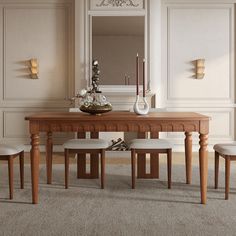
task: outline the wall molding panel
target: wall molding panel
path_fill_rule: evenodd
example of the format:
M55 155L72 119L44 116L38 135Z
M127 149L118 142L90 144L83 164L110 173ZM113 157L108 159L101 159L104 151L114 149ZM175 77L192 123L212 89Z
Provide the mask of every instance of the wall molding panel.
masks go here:
M235 132L235 123L234 119L235 115L235 68L234 23L234 4L229 1L223 3L218 1L209 1L205 2L190 0L192 1L164 0L162 7L162 70L162 83L164 91L163 96L163 104L169 111L190 111L202 113L211 117L209 137L209 151L213 151L212 146L218 142L228 142L234 140ZM175 143L175 150L184 151L184 135L176 133L163 135ZM201 58L205 58L205 75L203 79L195 79L195 66L194 61ZM198 151L198 134L193 134L194 151Z
M29 144L30 140L28 128L29 124L27 123L29 122L24 120L25 116L39 112L45 112L49 111L62 112L67 110L64 108L59 109L57 108L54 109L50 108L49 109L43 108L36 109L34 108L5 108L7 109L2 109L2 112L0 116L2 119L3 128L1 131L0 129L1 133L0 137L6 141L11 142L22 142L25 144ZM54 136L53 141L56 144L60 144L64 142L69 138L73 138L73 133L60 133L56 134L55 132ZM45 143L46 134L42 134L41 136L40 134L40 143L43 144Z
M0 0L0 46L0 84L0 136L1 142L14 143L14 142L28 144L30 143L28 128L28 122L24 120L25 116L34 113L45 111L67 111L71 103L64 98L74 96L75 73L74 54L74 0L9 0L6 1ZM37 57L39 65L39 79L30 79L29 60ZM60 144L75 135L66 133L58 134L54 133L54 144ZM40 140L41 145L45 143L45 134L42 134Z
M234 99L234 47L233 43L234 35L233 21L234 21L233 4L214 4L210 5L204 4L168 4L165 10L166 17L167 37L167 43L166 47L167 53L167 62L166 69L167 73L166 88L167 97L166 98L167 103L192 103L196 102L205 103L233 103ZM201 80L194 79L194 65L190 63L195 59L205 57L206 61L205 78ZM226 52L228 54L214 61L214 56L218 56L212 52L207 53L206 47L211 47L211 51L214 49L220 53ZM193 17L189 24L194 25L189 34L181 28L180 24L184 24L184 21L188 22ZM215 35L219 38L210 45L208 45L217 31L221 32L224 27L223 36ZM187 49L188 45L186 42L181 43L180 37L185 37L184 35L188 36L189 43L191 48ZM208 28L211 32L206 37L201 32ZM211 91L203 88L205 87L212 87ZM205 45L200 39L205 37ZM220 14L221 18L217 20L216 16ZM214 48L218 44L222 49ZM220 83L220 78L227 81ZM217 23L223 19L224 22L220 24ZM228 61L224 65L222 61ZM191 34L195 35L191 39ZM219 93L221 88L222 95ZM202 22L199 18L203 18ZM195 25L191 21L196 22ZM186 27L188 27L188 23L186 23ZM204 22L204 17L207 18ZM211 26L215 24L214 28ZM178 44L179 49L176 48ZM181 52L184 54L182 57ZM214 79L217 78L218 82Z
M3 64L3 51L4 53L3 47L3 23L4 25L3 16L3 9L0 5L0 45L2 45L0 48L0 54L1 56L2 55L1 57L0 55L0 84L1 84L0 91L0 103L1 105L1 101L3 98L4 90L3 79L4 75L4 71L3 68L4 68Z
M124 10L131 10L144 9L145 7L145 0L132 0L120 1L102 0L90 0L89 4L91 10L98 10L96 11L103 10L117 10L115 11Z
M219 140L225 139L232 140L234 137L234 109L232 108L219 109L215 108L208 109L204 108L200 109L174 108L168 108L169 111L187 111L198 112L207 116L211 117L209 137L211 144L214 144L215 140ZM169 132L168 137L173 138L180 136L178 135L170 133ZM224 127L222 129L222 123L224 123ZM214 140L212 143L211 140Z
M209 129L208 144L208 151L213 152L213 148L214 144L218 143L227 142L232 142L234 139L234 108L216 109L218 108L208 109L204 108L200 109L175 108L168 108L169 111L185 111L198 112L205 115L209 116L211 118L210 123ZM179 151L184 152L184 144L185 134L176 132L174 133L162 133L161 136L167 139L174 144L173 151ZM192 132L193 146L193 151L196 152L199 150L199 134Z
M57 105L68 106L68 102L64 101L64 98L74 95L74 65L73 61L74 54L73 13L72 4L64 3L59 4L50 2L46 4L31 4L7 5L3 7L3 34L4 44L3 61L4 74L1 83L5 89L0 101L0 105L7 106L18 106L24 104L27 106L53 106ZM33 57L37 57L39 64L39 79L35 81L29 78L28 60ZM18 33L19 35L19 44L23 42L22 49L14 45L14 40L8 40ZM25 21L21 20L21 15L24 20L28 16L32 21L27 26L27 18ZM49 22L46 27L42 21L42 19ZM13 28L15 23L19 24L17 29ZM17 54L20 54L17 59ZM17 87L12 86L13 84Z

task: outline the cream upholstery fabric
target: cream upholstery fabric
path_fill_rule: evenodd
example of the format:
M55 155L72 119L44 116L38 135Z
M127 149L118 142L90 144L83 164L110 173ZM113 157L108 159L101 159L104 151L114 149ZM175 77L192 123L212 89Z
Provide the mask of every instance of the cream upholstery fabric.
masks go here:
M101 139L73 139L69 140L63 144L63 147L67 149L104 149L108 148L109 144L108 141Z
M172 147L171 143L166 140L160 139L136 139L132 140L129 147L131 148L129 149L171 149Z
M236 142L231 143L219 144L214 145L213 149L219 153L225 155L236 155Z
M21 152L25 150L24 149L22 145L12 145L4 144L0 144L0 156L2 156L13 155Z

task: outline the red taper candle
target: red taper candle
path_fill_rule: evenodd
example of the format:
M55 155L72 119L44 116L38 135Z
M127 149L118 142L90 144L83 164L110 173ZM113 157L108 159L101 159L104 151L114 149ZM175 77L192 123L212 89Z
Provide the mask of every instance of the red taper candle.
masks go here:
M145 97L146 96L145 91L146 90L145 87L145 59L143 59L143 97Z
M136 95L139 95L139 56L137 52L136 61Z

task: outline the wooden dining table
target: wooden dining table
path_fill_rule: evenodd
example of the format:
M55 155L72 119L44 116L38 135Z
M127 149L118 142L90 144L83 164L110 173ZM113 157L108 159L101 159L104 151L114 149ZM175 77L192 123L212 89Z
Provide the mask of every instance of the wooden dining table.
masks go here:
M25 117L29 122L29 130L31 137L31 152L30 150L31 166L32 194L32 204L38 204L39 174L39 164L40 152L39 148L40 140L40 133L44 131L47 135L46 147L47 181L49 185L52 181L52 173L51 166L53 150L53 143L52 136L53 132L76 132L78 138L85 138L85 132L91 132L90 138L98 138L100 132L137 132L138 138L145 138L147 133L150 132L150 138L159 138L159 132L182 132L186 135L184 140L185 146L186 178L186 183L191 184L192 148L192 132L199 132L199 155L200 183L201 203L205 204L207 200L207 187L208 165L208 151L207 151L209 127L209 117L198 113L190 112L153 112L146 115L138 115L132 112L125 112L113 111L99 115L92 115L80 112L42 112ZM150 172L147 174L146 165L146 158L145 154L138 155L137 172L138 178L159 178L159 165L158 158L152 155L150 159ZM78 178L98 178L98 158L91 158L90 167L90 173L86 173L86 156L81 156L78 160Z

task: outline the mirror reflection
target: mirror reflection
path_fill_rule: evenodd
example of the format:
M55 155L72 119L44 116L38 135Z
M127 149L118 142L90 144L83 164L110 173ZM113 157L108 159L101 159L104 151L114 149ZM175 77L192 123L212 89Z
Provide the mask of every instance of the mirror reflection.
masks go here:
M92 16L92 59L97 59L99 63L101 72L100 75L100 85L135 85L136 80L135 67L137 52L140 59L144 58L145 52L145 38L144 34L145 30L145 21L144 16ZM142 72L142 66L141 64L142 60L140 60L140 76ZM142 79L139 83L142 84Z

